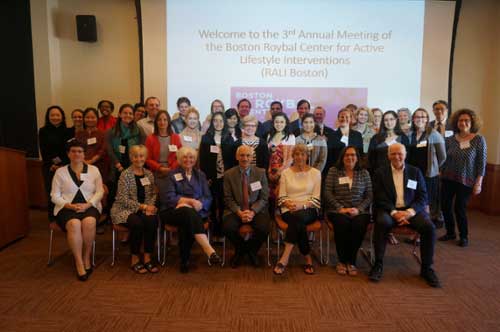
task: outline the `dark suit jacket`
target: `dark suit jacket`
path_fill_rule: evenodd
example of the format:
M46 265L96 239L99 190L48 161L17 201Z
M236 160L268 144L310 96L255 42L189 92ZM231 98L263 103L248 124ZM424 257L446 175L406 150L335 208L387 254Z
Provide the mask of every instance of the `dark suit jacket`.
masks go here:
M260 127L261 131L260 134L262 135L256 135L266 140L267 140L267 136L269 135L272 128L273 123L272 120L268 120L264 122L263 122Z
M416 214L423 211L428 203L427 196L427 191L424 177L419 169L408 164L405 164L403 186L404 184L404 194L405 208L411 208L415 210ZM389 213L396 209L396 191L393 179L391 166L389 165L378 169L375 174L374 181L374 203L376 208L384 210ZM416 190L408 188L408 180L412 180L417 182Z
M254 166L250 166L250 174L248 180L249 204L251 209L256 213L263 211L266 209L268 202L269 191L266 173L266 169L259 168ZM225 172L224 179L224 198L225 206L224 215L235 213L240 210L242 199L242 191L241 172L239 166L236 166ZM251 184L260 180L260 182L262 189L254 191L251 190Z
M333 130L327 139L328 152L327 161L324 170L323 174L327 174L330 167L336 164L342 150L346 145L341 141L342 135L341 129ZM351 146L355 146L359 153L363 156L363 139L361 133L355 130L349 130L349 135L348 144Z

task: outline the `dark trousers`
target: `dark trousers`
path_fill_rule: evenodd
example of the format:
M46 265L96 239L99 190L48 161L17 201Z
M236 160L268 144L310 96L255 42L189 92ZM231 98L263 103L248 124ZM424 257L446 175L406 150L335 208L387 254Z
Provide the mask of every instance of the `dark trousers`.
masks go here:
M243 223L237 214L231 213L224 216L223 220L222 229L223 233L235 247L236 252L240 254L251 252L256 254L266 239L269 232L270 223L270 219L267 211L261 211L254 216L253 220L249 223ZM250 225L253 229L253 237L246 242L240 235L239 230L242 225Z
M439 182L439 175L434 177L425 177L425 180L427 191L430 213L431 220L438 220L442 218L441 213L440 201Z
M328 213L328 217L334 226L334 238L339 262L346 264L356 265L357 254L365 235L371 217L367 214L361 214L354 217L350 217L344 214L336 213Z
M144 242L144 252L149 254L153 253L156 233L157 227L157 215L149 216L146 215L141 212L133 213L128 216L126 225L129 229L129 238L131 254L134 255L139 255L140 253L141 244Z
M429 215L425 212L420 212L408 220L410 224L409 226L420 234L421 239L420 250L422 263L422 267L430 267L433 263L434 250L436 238L434 225L430 219ZM397 226L396 221L391 217L389 213L383 210L377 210L376 214L374 234L373 238L375 250L375 255L376 261L382 262L384 257L387 239L387 235L393 227Z
M42 166L42 170L44 181L44 185L48 200L48 217L49 221L55 221L55 217L53 213L54 211L54 206L55 206L51 199L50 195L52 186L52 182L55 172L50 171L50 169L51 165L44 165Z
M211 183L210 189L213 199L210 212L211 220L212 222L214 235L218 236L222 234L222 224L224 208L223 182L223 177L219 179L217 179Z
M441 190L442 196L442 207L447 234L455 237L455 216L460 238L468 238L468 222L466 212L467 205L472 193L472 188L465 186L462 184L454 181L442 180L442 186ZM455 199L454 206L453 205L453 199ZM453 211L454 210L455 215L454 217Z
M294 212L289 211L282 214L282 218L284 222L288 224L288 228L287 228L284 241L293 244L297 244L302 255L308 255L310 252L310 246L306 228L308 224L310 224L316 220L317 220L318 216L317 209L311 209L301 210Z
M163 224L168 224L178 228L179 242L179 248L181 264L186 264L189 260L192 246L195 240L194 237L195 234L201 234L205 233L203 225L204 221L195 209L188 207L183 207L175 209L170 209L160 212L160 217Z

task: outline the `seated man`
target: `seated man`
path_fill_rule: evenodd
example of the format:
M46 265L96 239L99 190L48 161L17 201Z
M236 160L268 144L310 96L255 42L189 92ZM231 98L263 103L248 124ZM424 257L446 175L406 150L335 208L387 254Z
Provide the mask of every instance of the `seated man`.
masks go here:
M432 287L440 287L439 279L432 268L435 243L435 228L425 209L427 202L427 195L424 178L419 169L405 163L406 151L405 146L399 143L389 145L388 155L391 165L377 170L374 180L375 224L373 241L375 249L375 263L369 274L369 280L378 281L382 278L383 270L383 260L385 251L387 234L394 227L408 225L421 235L421 243L420 247L422 264L420 276Z
M225 172L224 177L224 194L225 208L222 228L223 232L235 247L235 254L232 258L230 263L233 268L239 266L244 255L247 254L254 266L258 266L257 254L269 231L270 219L267 209L268 196L269 192L267 179L265 169L250 165L254 154L251 146L242 145L236 150L236 155L239 165L232 168ZM239 231L240 227L246 224L250 225L253 229L253 235L251 239L246 241L240 236Z

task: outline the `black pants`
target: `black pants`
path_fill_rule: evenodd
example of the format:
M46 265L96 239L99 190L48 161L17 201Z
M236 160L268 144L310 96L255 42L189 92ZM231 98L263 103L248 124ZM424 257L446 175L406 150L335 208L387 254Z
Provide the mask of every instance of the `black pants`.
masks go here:
M55 206L51 199L51 195L52 182L55 172L50 171L51 164L49 165L44 165L42 166L42 170L44 181L44 185L48 201L48 218L50 222L55 221L56 219L53 213L54 211L54 206Z
M213 199L210 212L211 220L212 222L214 235L218 236L222 234L222 224L224 208L223 182L223 177L212 182L210 189Z
M434 225L430 219L429 215L425 212L421 212L408 220L410 224L409 226L420 234L421 240L420 248L422 264L422 267L430 267L433 263L434 250L436 238ZM375 250L375 255L376 261L382 262L384 257L387 239L387 235L393 227L397 226L396 221L391 217L389 213L383 210L377 210L376 214L374 234L373 238Z
M334 226L334 237L338 259L340 263L356 265L357 254L365 235L367 227L370 221L370 216L367 214L361 214L354 217L350 217L344 214L336 213L328 213L328 217Z
M181 264L186 264L189 260L192 246L195 240L194 237L195 234L201 234L205 233L203 225L204 221L195 209L188 207L183 207L176 209L170 209L160 212L160 217L163 225L168 224L178 228L179 242L179 248Z
M440 201L439 182L439 175L434 177L425 177L425 180L427 191L430 213L431 220L438 220L442 218L441 213Z
M126 226L129 230L129 238L131 254L134 255L139 255L140 253L141 244L144 242L144 252L149 254L153 253L157 227L157 215L149 216L146 215L141 212L136 213L130 214L127 220Z
M235 247L236 253L243 254L247 252L252 252L256 254L266 239L269 232L270 223L270 219L267 211L261 211L254 216L253 220L249 223L242 223L241 219L235 213L231 213L224 216L223 221L222 230L225 235ZM254 231L253 237L246 242L240 235L239 230L241 226L246 224L251 226Z
M288 224L288 228L287 228L284 241L293 244L297 244L302 255L308 255L310 252L310 246L306 228L307 225L317 220L318 216L317 209L310 209L295 211L297 212L287 212L281 215L284 222Z
M441 190L442 196L442 207L447 234L455 237L455 216L460 238L468 238L468 222L466 212L466 207L472 193L472 188L465 186L462 184L454 181L442 180L442 186ZM453 199L455 199L454 206L453 205ZM454 210L455 215L454 217L453 211Z

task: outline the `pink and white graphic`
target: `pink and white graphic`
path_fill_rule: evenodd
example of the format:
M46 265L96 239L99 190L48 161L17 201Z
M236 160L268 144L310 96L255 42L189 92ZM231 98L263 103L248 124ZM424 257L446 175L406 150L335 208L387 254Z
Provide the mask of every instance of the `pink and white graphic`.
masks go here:
M259 121L265 121L265 114L269 110L271 102L276 100L282 102L284 111L288 115L296 111L297 102L302 99L308 100L311 104L311 113L316 106L322 106L326 111L325 125L333 127L339 110L348 104L352 103L359 107L367 105L367 100L368 88L347 88L325 87L308 88L304 87L231 87L231 105L236 108L237 101L245 98L251 101L252 105L251 114L255 115Z

